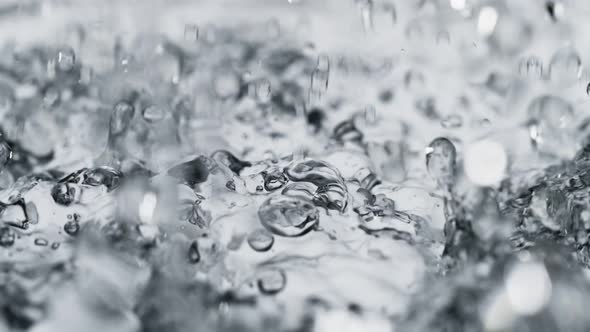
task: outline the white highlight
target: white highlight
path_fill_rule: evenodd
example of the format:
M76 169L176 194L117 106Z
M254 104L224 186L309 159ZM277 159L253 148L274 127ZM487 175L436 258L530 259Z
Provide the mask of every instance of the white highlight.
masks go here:
M464 169L469 179L474 183L481 186L493 186L498 184L503 178L508 162L506 151L501 144L490 140L482 140L470 144L466 147L464 155Z
M492 7L485 6L481 9L479 14L477 26L477 30L481 35L486 36L490 36L494 32L498 19L498 14L496 10Z
M549 275L543 263L531 261L519 263L515 265L506 277L505 286L510 304L515 313L522 315L534 315L543 309L547 304L551 296L552 286Z
M146 223L150 223L152 220L157 203L157 198L156 194L152 192L149 192L144 195L143 199L139 205L138 212L141 222Z
M450 6L455 10L462 10L465 8L466 4L466 0L450 0Z

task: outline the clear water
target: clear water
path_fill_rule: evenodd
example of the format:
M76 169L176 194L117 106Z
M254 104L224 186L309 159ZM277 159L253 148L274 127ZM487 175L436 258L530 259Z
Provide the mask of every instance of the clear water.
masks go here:
M588 331L590 324L585 311L589 301L590 155L587 103L589 82L586 35L590 6L582 1L481 1L475 0L349 1L250 1L240 2L100 2L96 1L0 2L0 131L0 331L292 331Z

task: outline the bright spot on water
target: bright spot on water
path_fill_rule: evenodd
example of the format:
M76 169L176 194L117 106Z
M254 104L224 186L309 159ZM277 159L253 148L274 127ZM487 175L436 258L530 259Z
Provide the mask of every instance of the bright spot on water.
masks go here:
M507 276L505 282L505 286L510 304L515 313L522 315L532 315L537 313L543 309L550 299L552 290L552 286L550 278L544 264L538 262L530 261L519 263L514 266Z
M363 332L367 331L376 332L388 332L392 331L392 327L386 320L378 319L370 319L355 315L355 314L340 310L333 310L331 311L323 312L315 317L315 323L313 332Z
M489 36L493 33L497 23L498 19L498 14L496 10L492 7L483 7L479 14L477 26L477 31L483 36Z
M453 9L458 10L462 10L464 9L466 4L466 0L450 0L450 5Z
M476 184L482 186L493 186L498 184L503 178L507 166L508 160L506 153L502 145L496 142L488 140L482 140L468 145L465 150L464 163L465 172L471 181Z
M138 211L141 222L146 223L151 223L152 219L155 209L157 202L157 198L156 194L152 192L149 192L144 195L143 199L139 205L139 209Z

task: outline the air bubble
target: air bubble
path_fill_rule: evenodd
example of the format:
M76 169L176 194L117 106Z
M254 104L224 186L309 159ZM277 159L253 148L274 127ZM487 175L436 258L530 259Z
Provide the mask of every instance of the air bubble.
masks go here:
M286 275L282 270L278 269L271 269L260 272L258 275L258 282L257 280L258 287L261 293L269 295L273 295L278 293L284 289L286 285Z
M276 235L287 237L298 237L306 234L315 228L319 222L319 213L315 206L309 201L297 197L275 196L266 200L260 207L258 211L258 215L261 223L264 227Z
M426 149L426 166L431 177L440 185L447 187L454 183L456 172L456 163L457 153L454 145L448 138L440 137L432 141Z
M248 236L247 241L250 247L255 251L260 252L264 252L270 250L274 243L274 238L272 234L266 230L262 229L258 229L251 232Z

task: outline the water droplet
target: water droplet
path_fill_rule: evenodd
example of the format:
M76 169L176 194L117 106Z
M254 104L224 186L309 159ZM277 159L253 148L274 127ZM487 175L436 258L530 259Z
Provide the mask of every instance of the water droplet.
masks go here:
M455 146L451 141L443 137L439 137L432 141L426 149L426 166L431 177L436 180L439 185L450 186L454 181L456 170L456 159L457 155Z
M158 202L158 198L155 192L146 192L143 197L143 198L139 204L138 209L138 215L141 222L146 223L151 223Z
M372 105L370 105L366 107L364 111L364 119L366 123L372 125L376 124L377 119L377 115L376 108Z
M199 250L198 242L196 240L191 243L191 244L188 251L188 259L190 263L195 264L199 262L201 258L201 256Z
M330 59L328 55L319 55L317 61L316 69L324 72L328 72L330 69Z
M332 183L339 183L343 185L344 181L339 172L334 167L323 161L315 160L306 160L302 161L297 161L285 168L284 172L291 181L301 181L313 183L317 186L326 185Z
M455 10L460 11L464 9L465 9L466 4L466 0L449 0L451 8L452 8Z
M57 68L62 71L70 71L74 67L76 63L76 59L74 50L71 48L67 47L59 50L58 49L56 60Z
M58 183L53 186L51 191L51 195L54 201L58 204L66 206L70 205L74 201L76 190L75 188L66 183Z
M261 293L271 295L276 294L283 290L286 285L286 275L282 270L278 269L270 269L260 272L258 275L258 279L257 284L259 289Z
M226 150L217 150L211 154L211 158L217 162L229 168L233 173L239 174L241 170L252 165L249 161L243 161L239 159L234 155L230 152Z
M110 191L118 187L121 181L122 173L110 167L105 166L91 169L84 173L84 179L82 183L88 185L93 186L97 186L104 185Z
M329 72L327 71L323 71L319 69L315 69L312 73L311 78L311 85L310 87L312 92L320 93L321 94L327 91L329 83Z
M442 121L441 119L441 125L443 128L452 129L461 127L463 124L463 120L460 114L451 114L443 119Z
M34 244L38 246L47 246L48 244L48 240L44 238L37 238L34 240Z
M152 105L145 107L142 112L142 116L145 121L149 123L156 123L161 121L165 118L167 113L166 112L165 108L162 107L157 105Z
M79 231L80 227L78 222L73 220L69 220L71 221L67 221L64 225L64 230L68 235L73 236L77 235L78 231Z
M572 81L578 78L580 74L581 64L582 64L581 59L577 51L570 47L565 47L557 50L550 59L549 72L551 80L559 82L567 82Z
M213 86L215 94L218 98L223 99L233 98L239 94L241 85L239 77L236 73L229 71L221 72L214 77L213 82Z
M256 89L255 89L257 100L262 103L268 103L272 97L271 84L268 80L264 79L260 79L256 84Z
M465 171L470 180L476 184L482 186L493 186L498 185L503 178L508 164L508 159L505 150L501 144L488 140L482 140L470 144L465 148L464 165Z
M124 132L128 127L133 117L135 112L134 107L127 102L124 101L117 103L114 107L112 115L111 115L109 128L111 136L115 136L120 134Z
M53 244L52 242L51 249L56 250L60 247L60 243L58 242L54 242Z
M516 263L508 273L505 281L507 294L509 302L512 308L516 313L528 316L536 314L546 306L550 299L552 291L552 285L550 277L543 263L530 261Z
M360 11L361 19L363 28L365 32L368 32L373 30L373 1L371 0L356 0Z
M559 0L557 1L547 1L545 4L545 9L546 9L549 16L553 22L556 22L564 18L565 12L565 7L563 3Z
M264 180L264 189L267 191L273 191L282 188L288 180L280 169L275 169L270 171L266 171L262 173Z
M477 31L483 36L491 36L494 32L498 19L498 13L494 7L485 6L480 10L477 23Z
M184 40L190 42L195 42L198 40L199 36L199 29L197 25L195 24L185 24L184 29Z
M521 76L532 78L542 78L543 72L543 65L541 60L538 57L533 56L522 59L519 64L519 72Z
M16 236L14 232L11 228L7 226L2 226L4 227L0 227L0 246L3 247L9 247L13 245L15 241Z
M532 100L527 110L529 118L529 134L532 144L538 151L567 158L572 157L575 153L576 147L571 131L574 124L574 110L572 105L564 99L556 96L546 95L542 95Z
M271 233L264 229L258 229L251 232L248 236L247 241L250 247L254 250L260 252L264 252L270 250L274 243L274 238Z
M319 213L317 209L311 202L297 197L277 196L273 196L266 200L259 208L258 213L260 221L263 226L274 234L287 237L295 237L305 235L318 225L319 221Z

